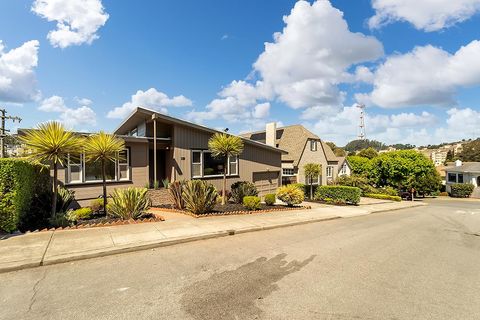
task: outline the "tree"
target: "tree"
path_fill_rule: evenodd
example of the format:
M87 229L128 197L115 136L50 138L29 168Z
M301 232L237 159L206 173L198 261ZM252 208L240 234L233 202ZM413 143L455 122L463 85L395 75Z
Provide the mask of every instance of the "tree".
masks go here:
M120 154L125 148L125 144L123 140L114 135L106 133L102 131L88 137L85 143L85 161L87 162L100 163L102 176L103 188L103 207L106 216L107 214L107 200L106 177L106 164L109 162L116 162Z
M347 160L350 165L352 173L354 174L366 176L370 173L372 165L372 161L368 158L357 156L349 156L348 155Z
M241 138L223 133L216 133L209 139L208 143L209 149L214 157L223 159L224 161L223 185L222 192L222 205L226 204L225 203L226 197L226 177L228 170L228 159L231 157L236 157L240 155L243 151L244 146L243 142Z
M346 154L345 150L336 146L335 143L331 142L326 142L327 145L331 148L335 155L335 156L340 157L345 157L346 155Z
M460 160L465 161L480 162L480 138L477 139L467 143L463 144L463 149L459 156Z
M361 139L357 139L359 140L354 140L348 143L344 148L346 151L351 152L358 151L371 147L378 151L386 149L388 147L383 143L375 140Z
M372 159L378 156L378 153L374 148L370 147L369 148L361 150L357 155L361 157L368 158L368 159Z
M321 171L322 167L320 164L312 163L308 163L304 165L304 173L306 178L308 178L310 189L310 199L312 198L313 188L312 179L317 178L321 175Z
M445 164L446 166L447 162L451 162L455 160L453 159L455 159L453 150L448 150L446 157Z
M430 195L435 192L439 191L441 187L441 178L439 173L435 169L435 171L429 174L423 174L419 176L410 176L406 184L407 189L409 190L413 188L420 194L424 196L425 195Z
M56 215L58 180L58 165L63 166L68 158L69 154L79 154L82 146L82 140L72 132L66 131L63 125L58 122L53 121L38 125L37 129L27 130L24 135L20 136L20 141L25 144L29 152L26 157L32 161L39 161L44 163L48 163L53 171L52 194L52 206L51 211L52 219Z

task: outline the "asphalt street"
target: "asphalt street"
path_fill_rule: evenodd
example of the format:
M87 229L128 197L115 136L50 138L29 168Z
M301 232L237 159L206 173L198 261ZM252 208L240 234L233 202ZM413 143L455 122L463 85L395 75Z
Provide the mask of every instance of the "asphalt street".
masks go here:
M245 234L125 254L0 274L0 319L255 319L480 319L480 202L431 199L428 206Z

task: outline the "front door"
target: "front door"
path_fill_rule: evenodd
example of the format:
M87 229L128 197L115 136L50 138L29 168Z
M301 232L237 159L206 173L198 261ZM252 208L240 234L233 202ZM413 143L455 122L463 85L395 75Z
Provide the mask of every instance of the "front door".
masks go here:
M162 185L162 180L166 179L166 151L164 150L157 150L157 175L158 176L154 177L154 153L153 149L149 149L149 178L151 185L156 180L158 181L160 188Z

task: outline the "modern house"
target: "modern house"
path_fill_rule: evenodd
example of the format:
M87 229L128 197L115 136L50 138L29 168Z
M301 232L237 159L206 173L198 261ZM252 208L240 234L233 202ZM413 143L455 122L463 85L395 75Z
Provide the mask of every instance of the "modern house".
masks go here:
M107 165L108 190L132 186L143 187L155 181L159 181L160 185L163 180L174 181L197 179L207 180L216 186L220 191L222 183L224 163L223 159L215 159L208 150L208 141L213 134L219 131L165 115L138 106L130 116L121 123L114 133L124 139L126 148L120 160ZM244 180L253 182L258 188L260 195L274 192L281 183L281 156L286 152L276 147L248 139L242 138L244 142L244 152L238 157L228 159L227 187L237 181ZM60 168L58 177L61 183L75 192L76 200L83 205L96 198L102 194L101 168L98 164L86 163L83 156L77 157L71 156L65 167Z
M449 166L444 169L446 173L446 191L450 193L450 185L457 183L472 183L475 187L472 197L480 198L480 162L463 162L457 159L454 166Z
M308 163L316 163L322 165L322 174L314 184L326 185L329 181L333 181L338 175L339 169L339 160L328 145L317 136L301 125L295 125L277 128L275 123L268 123L265 131L261 131L243 134L242 136L251 140L284 150L288 152L283 154L281 158L282 180L282 184L299 183L308 183L303 170L304 165Z

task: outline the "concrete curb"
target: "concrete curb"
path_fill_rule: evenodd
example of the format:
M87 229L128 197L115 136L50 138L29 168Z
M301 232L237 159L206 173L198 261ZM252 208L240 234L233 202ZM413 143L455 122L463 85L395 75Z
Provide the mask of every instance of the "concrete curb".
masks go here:
M233 228L231 229L212 232L186 237L182 237L159 240L148 242L142 242L135 244L131 244L105 249L95 250L71 254L48 257L48 248L46 248L44 255L39 262L31 262L4 267L0 267L0 274L3 273L49 265L107 256L144 250L175 245L190 242L218 238L232 235L280 228L307 224L328 221L332 220L349 218L368 215L375 213L393 211L427 205L426 203L419 203L413 206L375 210L370 210L365 213L360 215L344 216L338 216L334 215L330 216L305 220L274 224L263 226L254 226L246 228L237 229Z

